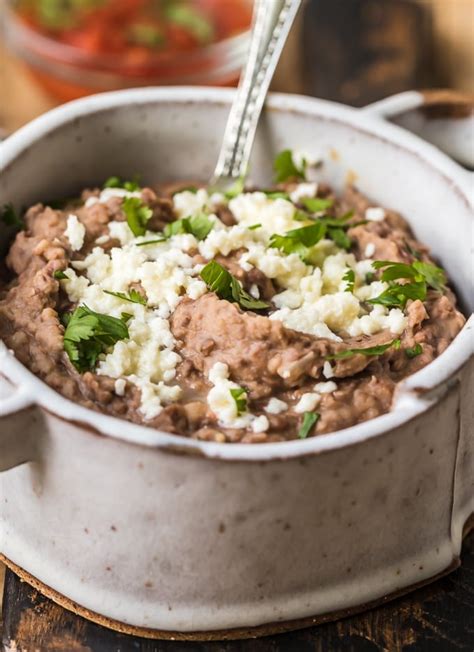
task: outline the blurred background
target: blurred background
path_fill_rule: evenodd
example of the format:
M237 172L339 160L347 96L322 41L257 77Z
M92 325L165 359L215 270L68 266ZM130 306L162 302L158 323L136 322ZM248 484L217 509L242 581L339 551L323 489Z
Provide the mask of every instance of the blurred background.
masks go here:
M0 0L1 20L0 45L0 128L9 133L46 110L62 102L94 92L144 85L167 84L197 84L232 85L236 83L248 49L248 30L251 18L252 0ZM472 93L474 89L474 0L305 0L296 22L273 83L274 90L302 93L360 106L400 91L417 88L450 88Z

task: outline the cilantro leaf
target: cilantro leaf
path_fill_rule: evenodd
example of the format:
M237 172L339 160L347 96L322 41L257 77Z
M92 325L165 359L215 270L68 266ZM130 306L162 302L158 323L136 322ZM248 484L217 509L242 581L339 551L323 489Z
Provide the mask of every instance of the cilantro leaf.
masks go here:
M105 293L120 299L126 301L133 303L137 303L142 305L146 305L146 298L141 295L137 290L131 289L128 294L128 295L124 293L120 292L115 292L104 290L104 294Z
M94 312L84 305L76 308L74 312L64 316L66 325L63 344L69 358L79 372L83 372L94 368L99 355L104 352L118 341L129 337L128 329L123 320Z
M405 349L405 355L410 359L412 359L416 357L422 353L423 351L422 345L418 343L413 347L409 347Z
M192 234L199 240L204 240L214 227L214 223L204 214L196 215L176 220L166 225L163 231L164 235L168 238L174 235L181 234Z
M412 266L425 280L428 285L439 292L444 292L447 279L444 270L432 264L419 261L414 261Z
M259 310L268 308L269 304L265 302L255 299L243 289L237 279L231 274L221 265L214 260L212 260L202 269L200 275L211 292L214 292L222 299L237 303L243 308L250 310Z
M196 8L190 5L178 4L168 4L165 9L166 18L171 22L189 32L201 44L211 43L215 35L215 31L211 22Z
M302 202L306 209L313 213L318 213L324 211L333 206L334 202L334 199L314 198L303 198Z
M275 200L276 199L284 199L288 201L290 201L290 194L287 192L282 191L266 190L261 191L267 196L267 198Z
M386 344L371 347L361 348L352 348L344 350L329 356L324 357L327 360L331 360L344 359L352 356L358 354L369 356L377 356L382 354L390 348L392 347L396 349L400 347L400 339L396 339Z
M245 389L241 388L230 388L230 393L236 405L237 411L238 416L247 411L247 395Z
M399 307L404 308L409 299L414 300L418 299L422 301L426 300L426 294L427 290L425 281L417 282L402 284L393 283L389 288L373 299L368 299L367 303L383 305L387 307Z
M342 278L342 280L346 281L347 284L345 290L347 292L351 292L351 294L354 290L355 280L355 273L353 269L349 268L346 272Z
M139 243L135 243L135 246L139 247L149 245L166 242L168 238L164 237L160 237L162 238L158 238L141 242Z
M248 227L248 230L255 230L261 227L263 225L259 223L256 224L254 224Z
M245 181L245 177L241 176L223 193L227 199L232 199L240 194L244 193Z
M288 231L285 235L273 234L270 238L269 247L280 249L287 255L294 253L298 253L304 262L308 257L309 249L320 241L325 236L326 226L318 221L313 224L301 228Z
M306 166L304 162L301 168L299 168L294 163L292 151L288 149L279 153L276 157L274 161L275 181L278 183L286 181L289 179L305 179L305 170Z
M103 188L122 188L130 192L134 192L140 190L139 179L138 175L135 175L133 181L126 181L117 176L113 176L108 178L104 183Z
M3 206L0 210L0 220L7 226L14 226L18 231L26 227L23 221L17 214L11 202Z
M58 280L62 280L66 279L69 280L69 277L65 274L63 270L56 270L53 274L53 278L57 279Z
M337 246L346 250L350 250L352 243L352 241L344 230L345 229L339 228L329 227L327 230L327 235L330 239L334 241Z
M316 424L320 417L320 414L316 412L305 412L304 415L303 422L298 433L298 438L303 439L307 438L315 424Z
M137 197L126 197L122 204L122 209L125 214L128 225L135 237L146 234L146 225L148 221L153 215L153 211L149 207L142 203L141 199Z

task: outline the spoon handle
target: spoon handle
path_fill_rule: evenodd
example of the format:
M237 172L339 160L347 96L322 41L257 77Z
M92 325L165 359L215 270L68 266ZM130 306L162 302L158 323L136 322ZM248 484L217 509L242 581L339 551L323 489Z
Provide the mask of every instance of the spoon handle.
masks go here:
M223 187L230 182L246 174L256 130L268 88L301 0L255 0L251 40L248 59L230 112L224 134L223 143L211 183L215 186Z

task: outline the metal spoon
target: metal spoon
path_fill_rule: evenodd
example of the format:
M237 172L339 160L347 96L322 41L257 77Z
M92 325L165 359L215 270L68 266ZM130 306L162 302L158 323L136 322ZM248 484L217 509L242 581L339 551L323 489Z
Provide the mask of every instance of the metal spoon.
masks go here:
M269 86L286 40L300 4L302 0L255 0L249 56L238 87L225 130L222 146L212 180L211 185L220 189L225 189L238 178L245 176L259 119Z

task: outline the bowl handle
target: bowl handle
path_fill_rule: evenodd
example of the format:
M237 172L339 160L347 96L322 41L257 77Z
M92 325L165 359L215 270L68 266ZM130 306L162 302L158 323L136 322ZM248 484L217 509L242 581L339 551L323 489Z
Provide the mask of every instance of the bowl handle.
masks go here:
M436 146L465 167L474 169L474 95L450 90L424 90L422 91L409 91L397 94L364 107L362 111L398 124Z
M41 417L37 410L33 408L34 402L28 390L23 386L15 387L0 374L0 472L13 468L36 458L41 432Z

